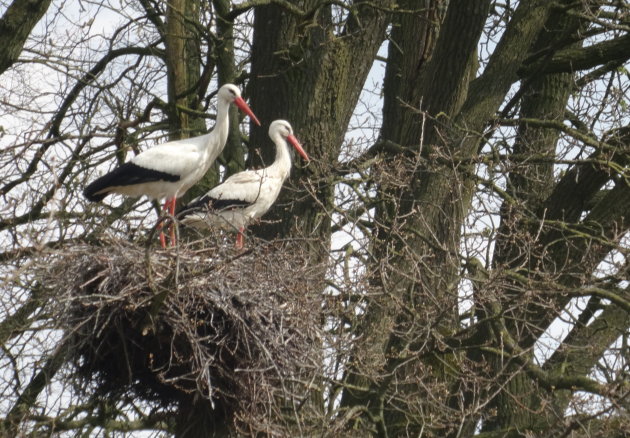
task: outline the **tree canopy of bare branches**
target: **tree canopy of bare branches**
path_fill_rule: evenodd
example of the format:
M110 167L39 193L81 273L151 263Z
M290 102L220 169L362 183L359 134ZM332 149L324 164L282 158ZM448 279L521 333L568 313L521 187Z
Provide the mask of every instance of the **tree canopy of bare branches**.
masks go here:
M0 370L0 436L197 436L554 437L623 437L630 433L629 331L630 155L630 4L620 0L385 0L103 1L62 2L7 0L0 5ZM177 225L180 245L161 251L155 241L160 208L156 201L117 197L92 205L80 195L86 183L161 141L198 136L213 128L216 89L226 81L237 84L264 126L247 125L233 109L227 146L209 172L182 200L188 201L237 171L270 163L274 152L266 130L274 119L288 119L312 160L306 165L295 160L291 176L270 213L249 228L245 251L233 249L229 231L200 232Z

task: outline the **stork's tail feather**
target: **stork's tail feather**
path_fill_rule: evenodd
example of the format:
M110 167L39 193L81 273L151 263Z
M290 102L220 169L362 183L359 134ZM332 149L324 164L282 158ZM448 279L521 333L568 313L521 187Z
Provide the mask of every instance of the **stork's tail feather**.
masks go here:
M103 178L100 178L89 184L84 190L83 194L88 201L93 202L99 202L103 200L109 193L109 191L102 191L107 189L108 185L103 183Z
M114 187L127 186L153 182L159 181L176 182L180 180L180 176L157 170L143 167L135 164L131 162L127 162L96 180L87 186L84 191L84 195L89 201L98 202L105 198Z
M176 216L181 219L194 213L205 211L212 209L212 206L214 199L206 195L200 197L193 200L189 203L180 207L176 212Z
M245 207L251 205L251 203L242 200L228 199L217 199L207 195L205 195L191 201L188 205L180 207L176 214L176 217L183 218L194 213L213 211L228 210L234 208Z

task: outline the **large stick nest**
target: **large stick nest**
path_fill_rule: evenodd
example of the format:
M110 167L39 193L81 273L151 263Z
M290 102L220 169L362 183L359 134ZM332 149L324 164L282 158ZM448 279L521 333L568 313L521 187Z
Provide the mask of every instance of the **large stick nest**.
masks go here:
M173 405L193 397L205 397L217 410L244 421L261 422L260 416L269 416L270 400L275 402L279 410L304 401L310 384L321 371L322 348L319 292L323 275L322 266L310 266L299 242L248 242L248 249L241 253L223 242L204 242L166 250L145 249L123 241L113 241L101 246L83 245L63 249L46 270L46 284L56 290L59 317L72 342L71 359L80 378L104 397L114 397L126 394L166 405Z

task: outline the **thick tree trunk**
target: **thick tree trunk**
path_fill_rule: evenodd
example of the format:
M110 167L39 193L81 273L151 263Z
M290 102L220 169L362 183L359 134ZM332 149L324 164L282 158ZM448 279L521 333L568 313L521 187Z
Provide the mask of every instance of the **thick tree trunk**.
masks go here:
M174 140L202 134L206 132L205 119L193 116L188 110L198 110L199 100L198 90L201 72L199 31L195 23L199 24L199 3L194 0L174 0L168 2L165 29L163 35L166 47L166 61L168 84L168 98L170 137ZM196 438L202 436L227 437L231 426L229 416L220 408L213 408L208 401L200 398L182 400L179 405L176 417L175 436L179 438ZM217 174L209 172L210 186L217 181ZM189 192L184 201L199 193ZM222 72L229 71L229 67L223 65ZM230 60L221 59L228 65Z
M169 120L172 139L186 138L205 132L205 123L203 119L191 116L187 109L196 110L197 98L195 91L200 78L200 49L198 29L194 24L199 22L199 6L197 2L190 0L175 0L167 4L167 16L164 36L166 48L166 65L167 69L169 106L170 111Z
M381 132L381 138L398 144L402 144L403 131L400 127L405 112L409 112L409 107L420 108L421 104L415 91L418 87L420 75L433 52L443 18L446 0L407 0L399 2L400 9L414 13L396 13L392 21L391 40L388 49L387 66L384 79L383 90L383 120ZM411 144L416 143L420 138L414 137Z
M226 18L230 10L230 0L212 0L217 14L217 32L220 40L215 49L215 55L217 62L218 85L221 86L226 83L234 83L237 75L234 56L234 22ZM238 109L231 104L229 117L230 125L228 139L221 158L227 169L226 173L226 177L244 169L244 149L240 129L240 115ZM205 185L212 181L204 181ZM250 121L251 126L255 124Z
M375 345L369 350L383 352L366 363L355 360L363 370L383 370L362 375L357 368L348 377L353 391L347 391L344 400L345 405L369 405L370 419L376 422L380 435L395 436L402 433L418 434L422 431L444 435L450 426L445 412L422 409L414 416L414 406L423 397L422 382L409 377L430 369L429 380L448 385L455 371L454 357L431 350L431 346L456 327L460 235L464 217L469 207L473 188L472 169L465 163L476 155L484 126L494 115L512 84L517 80L517 71L536 39L549 9L549 3L531 1L520 4L498 48L482 76L468 85L474 73L475 49L485 21L490 1L450 1L432 59L421 72L416 96L409 99L427 114L424 119L417 111L404 111L398 124L400 144L420 153L416 169L408 184L400 183L398 195L382 189L382 198L392 200L395 204L386 209L378 222L383 228L378 259L393 254L378 274L383 290L382 301L373 299L366 313L367 327L362 327L362 337ZM413 360L414 354L425 354L421 361ZM389 405L384 400L396 400L397 406ZM387 211L391 217L400 221L387 220Z
M333 172L350 118L375 56L385 36L388 19L386 12L365 1L356 1L353 11L342 28L333 24L331 6L323 0L299 1L305 16L293 15L281 7L274 5L257 7L255 13L251 89L251 102L260 119L268 123L278 118L287 119L313 160L305 170L299 159L294 160L291 181L303 181L299 186L288 182L272 212L266 216L271 223L257 227L256 233L267 238L294 235L311 237L319 243L313 254L316 260L324 258L331 231L328 213L332 208L335 176ZM273 155L273 147L267 135L268 124L260 128L253 128L251 135L250 162L271 162ZM304 189L307 176L312 183L312 194ZM378 3L383 9L391 6L394 2L390 0Z
M456 189L457 172L450 166L434 166L423 159L440 150L447 150L455 146L439 141L431 119L440 112L448 116L456 114L466 96L467 85L475 69L475 49L488 8L488 2L451 2L435 48L430 45L433 34L439 26L438 11L442 2L434 2L413 21L407 16L401 16L399 38L390 47L386 85L397 86L392 78L406 72L410 77L397 77L406 96L389 96L398 99L400 107L386 103L382 135L384 140L400 144L409 150L416 161L402 163L388 156L393 176L398 165L417 170L401 181L384 174L379 190L382 203L377 213L378 235L374 251L382 268L375 275L384 295L371 301L361 326L358 330L364 338L353 358L342 405L349 408L356 405L368 406L371 421L375 421L379 436L426 433L443 435L447 432L436 424L444 424L443 413L427 408L419 408L421 401L432 397L425 388L435 385L441 386L450 379L446 364L452 360L429 353L421 362L412 358L428 343L450 331L456 316L456 281L459 264L456 256L466 201ZM418 48L422 52L400 58L396 54L399 47ZM413 64L422 65L432 52L434 57L424 67L414 71ZM441 52L448 53L448 61L435 59ZM415 40L418 34L427 36L419 46ZM433 202L448 193L452 194L444 202ZM425 110L427 115L425 119L412 107ZM447 158L451 153L443 153L442 158ZM403 107L400 100L410 106Z
M23 48L24 44L34 27L44 15L50 5L51 0L14 0L5 11L3 16L0 19L0 74L10 67L18 58Z
M320 263L328 260L331 229L329 212L333 210L336 175L336 165L347 127L376 54L384 39L389 17L384 10L395 3L390 0L380 2L376 9L370 1L354 1L353 11L342 25L333 22L332 8L328 2L321 0L297 1L305 16L293 15L280 6L272 5L258 7L255 11L251 88L251 104L265 125L252 128L249 164L270 163L274 156L273 147L267 135L268 123L279 118L288 120L312 160L308 167L296 156L291 180L287 182L273 210L264 217L268 222L250 229L264 238L299 236L308 238L312 245L309 249L312 263ZM316 393L311 400L316 410L321 402Z
M176 422L175 438L197 438L201 437L224 438L232 436L230 432L232 425L230 421L230 416L223 412L221 408L213 407L207 400L201 399L194 400L190 399L180 403Z
M219 164L226 166L225 178L244 169L244 149L241 136L240 123L241 114L234 104L229 107L229 133L227 142L222 153L206 174L196 185L191 188L183 198L182 203L188 202L194 198L200 196L219 183ZM209 49L208 58L213 60L216 64L217 81L219 87L226 83L234 83L237 77L234 47L234 22L228 16L230 9L230 0L213 0L212 3L216 12L217 26L216 24L217 40ZM198 72L200 67L191 63L190 68L195 68ZM199 119L203 125L205 134L205 122ZM191 82L190 86L194 86L195 82Z
M554 186L553 171L559 132L555 129L533 126L523 123L519 127L513 153L517 164L510 172L507 189L509 197L502 206L503 214L493 264L496 271L506 268L525 273L541 270L539 257L545 250L535 243L541 220L549 213L543 209L545 201L551 194ZM522 372L520 364L507 362L501 357L490 357L495 376L503 376L507 381L499 378L497 383L503 386L492 403L497 415L484 423L484 431L512 429L531 430L543 429L554 423L563 412L554 412L544 400L548 395L526 373ZM521 89L522 95L520 118L563 121L566 107L574 82L573 75L566 73L527 77ZM517 284L513 291L505 290L501 296L504 301L503 308L507 309L506 327L523 348L531 347L547 327L531 319L531 308L524 313L524 306L513 306L514 302L521 302L522 288ZM548 53L549 58L553 53L550 48L557 47L579 30L580 20L553 13L531 53ZM552 306L542 310L545 314L557 312ZM528 360L533 360L533 352L528 352ZM495 343L501 343L502 339L494 339ZM492 317L488 314L480 317Z

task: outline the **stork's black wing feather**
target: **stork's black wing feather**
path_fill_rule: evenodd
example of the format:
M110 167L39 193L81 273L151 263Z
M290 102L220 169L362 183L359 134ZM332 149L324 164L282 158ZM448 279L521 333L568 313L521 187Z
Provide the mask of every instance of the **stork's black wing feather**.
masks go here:
M131 162L127 162L112 171L90 183L84 190L83 194L90 202L98 202L105 198L109 193L109 189L118 186L126 186L159 181L176 182L180 180L180 176L139 166Z
M228 210L234 208L243 208L253 204L249 202L235 199L217 199L207 195L205 195L178 209L177 216L181 218L193 213L201 211L211 211Z

